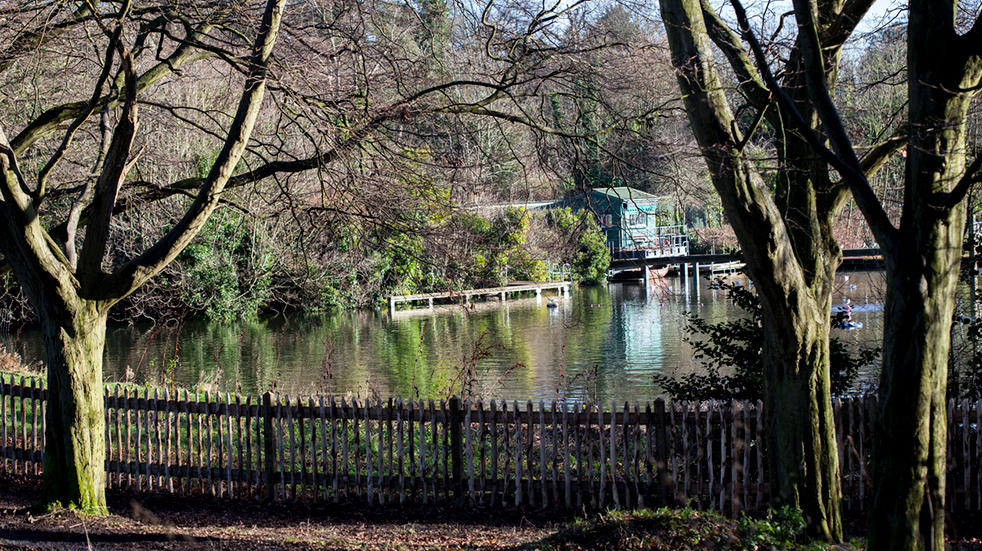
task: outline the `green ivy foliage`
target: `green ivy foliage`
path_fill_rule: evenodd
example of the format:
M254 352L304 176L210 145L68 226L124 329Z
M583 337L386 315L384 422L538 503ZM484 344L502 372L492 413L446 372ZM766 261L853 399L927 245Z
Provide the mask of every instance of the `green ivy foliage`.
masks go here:
M577 245L575 254L570 260L573 267L574 276L579 282L589 285L598 285L606 282L611 258L606 243L606 239L595 218L591 213L585 210L574 212L568 207L551 209L546 215L549 222L558 229L561 235L576 239Z
M262 232L257 232L243 215L235 213L226 213L209 220L195 241L182 251L177 260L184 268L184 277L180 288L181 298L192 310L202 311L212 320L228 323L236 320L255 318L262 305L268 298L271 285L271 270L273 263L272 247L263 238Z

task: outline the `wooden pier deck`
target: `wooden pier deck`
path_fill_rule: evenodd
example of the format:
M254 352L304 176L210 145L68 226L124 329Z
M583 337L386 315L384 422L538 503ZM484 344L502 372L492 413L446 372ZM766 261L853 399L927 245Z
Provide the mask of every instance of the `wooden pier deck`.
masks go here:
M505 286L499 287L430 293L426 293L403 295L395 295L388 297L389 313L395 312L397 303L412 303L425 302L427 308L432 308L435 302L472 302L472 297L495 297L504 302L509 294L524 293L530 293L534 292L537 297L544 291L556 290L560 296L569 295L572 283L564 280L563 282L516 282Z
M611 261L610 268L612 272L641 270L646 265L653 269L657 269L667 266L677 266L679 271L687 273L691 270L704 271L708 269L712 271L711 266L731 265L735 262L742 262L742 259L730 254L695 254L675 256L666 255L657 257L645 258L615 259ZM874 270L883 268L882 254L878 248L867 248L865 249L844 249L842 262L839 267L839 271L848 270Z

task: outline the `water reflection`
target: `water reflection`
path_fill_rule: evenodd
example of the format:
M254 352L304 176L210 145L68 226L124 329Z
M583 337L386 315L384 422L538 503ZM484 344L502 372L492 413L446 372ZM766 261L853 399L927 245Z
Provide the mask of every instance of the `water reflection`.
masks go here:
M571 297L557 298L558 308L548 308L546 298L531 298L394 313L359 311L319 317L281 317L229 327L192 322L161 326L111 326L107 333L106 378L180 385L256 394L272 388L280 392L354 394L362 396L439 398L461 391L488 399L527 400L600 400L605 403L642 402L658 397L651 375L700 369L683 337L686 313L691 311L708 320L721 321L744 315L722 291L712 289L707 281L686 285L677 278L667 278L657 285L613 284L607 287L577 289ZM882 313L878 274L859 273L837 282L836 303L848 295L855 306L854 319L865 323L862 331L838 332L849 342L876 342ZM26 359L43 358L43 346L36 334L28 332L5 338ZM743 277L734 280L750 285Z

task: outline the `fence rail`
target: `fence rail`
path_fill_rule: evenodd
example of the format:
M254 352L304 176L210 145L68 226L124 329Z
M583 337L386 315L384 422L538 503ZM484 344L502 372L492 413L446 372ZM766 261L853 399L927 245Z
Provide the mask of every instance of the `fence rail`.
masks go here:
M372 503L443 503L451 506L616 507L686 505L703 509L738 511L765 507L768 499L760 402L612 404L609 409L566 403L437 401L370 401L329 397L194 395L187 391L114 389L106 395L106 470L109 487L180 493L205 493L233 498L314 501L362 500ZM40 473L44 448L44 412L47 395L40 380L21 378L20 383L0 381L0 461L5 469L20 473ZM949 404L947 505L952 510L982 510L982 431L982 410L977 403L962 402ZM854 398L834 402L845 508L863 508L868 495L868 468L874 399Z

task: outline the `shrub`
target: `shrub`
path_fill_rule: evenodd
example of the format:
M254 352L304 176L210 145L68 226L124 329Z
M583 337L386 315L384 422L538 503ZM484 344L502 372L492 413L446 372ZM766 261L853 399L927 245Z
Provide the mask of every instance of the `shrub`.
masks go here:
M211 217L197 239L177 257L184 269L184 277L180 287L182 299L192 310L205 312L208 318L216 321L227 322L245 318L254 318L269 295L273 257L273 248L262 231L261 223L236 213L228 212L220 217Z
M561 262L572 264L575 280L588 285L600 284L606 281L611 259L606 244L606 239L595 219L589 211L583 210L573 213L569 207L551 209L546 216L550 224L557 229L561 240L572 245L564 250L561 246L558 250L563 251Z

